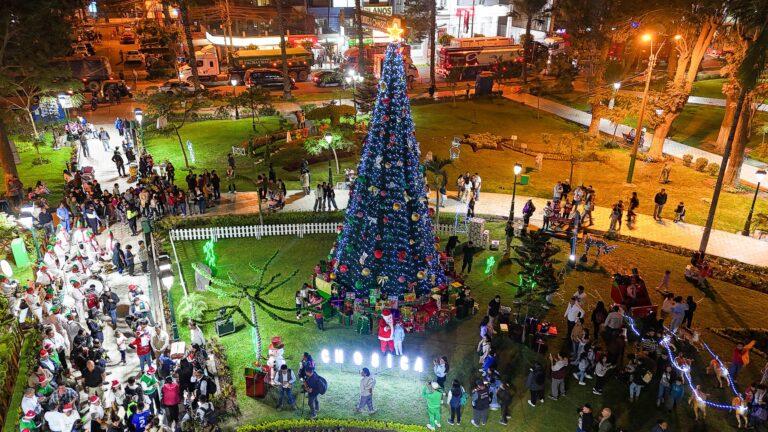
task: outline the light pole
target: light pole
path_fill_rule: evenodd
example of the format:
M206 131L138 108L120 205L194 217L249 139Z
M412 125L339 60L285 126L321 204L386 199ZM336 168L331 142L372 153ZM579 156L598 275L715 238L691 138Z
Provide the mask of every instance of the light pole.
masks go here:
M608 108L613 110L615 103L615 97L621 87L621 82L615 82L614 84L613 82L613 86L614 92L613 90L612 96L609 102Z
M514 174L513 189L512 199L510 208L509 219L514 224L514 212L515 206L516 190L517 180L522 171L522 165L519 163L515 163L513 170Z
M745 236L750 236L750 227L756 202L758 195L761 182L763 181L766 175L766 171L761 169L762 170L757 170L756 175L757 183L755 191L748 216L745 222L744 228L741 234Z
M232 86L233 94L232 93L235 110L235 116L236 120L239 120L239 114L238 105L236 97L237 96L236 91L236 87L238 83L238 81L236 78L232 78L230 82Z
M662 41L655 53L653 50L653 36L647 33L642 36L642 40L650 43L648 66L646 73L646 81L637 123L630 159L629 168L626 183L631 184L633 180L633 175L639 144L642 134L642 128L649 92L653 69L659 53L665 43ZM681 40L681 35L675 35L674 40Z
M329 186L330 184L333 188L333 178L332 171L331 160L329 157L328 164L328 170ZM328 144L329 150L331 150L332 140L333 142L333 136L330 132L326 132L324 138L327 144Z
M349 87L350 84L353 89L353 102L355 110L354 122L356 125L357 117L357 103L355 97L356 89L356 85L362 81L363 77L354 70L350 69L347 76L345 77L345 81Z

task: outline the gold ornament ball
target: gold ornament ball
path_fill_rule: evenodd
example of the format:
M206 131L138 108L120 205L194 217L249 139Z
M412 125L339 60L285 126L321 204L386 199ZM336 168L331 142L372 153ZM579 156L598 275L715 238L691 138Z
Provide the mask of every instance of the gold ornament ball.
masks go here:
M425 276L426 276L424 271L419 271L417 274L417 278L420 279L420 280L425 278Z
M401 204L396 202L396 203L393 204L393 208L395 211L399 211L401 208Z
M361 272L363 276L369 276L371 272L369 268L363 268Z
M420 219L420 215L417 213L413 213L411 216L412 221L416 222L417 221Z

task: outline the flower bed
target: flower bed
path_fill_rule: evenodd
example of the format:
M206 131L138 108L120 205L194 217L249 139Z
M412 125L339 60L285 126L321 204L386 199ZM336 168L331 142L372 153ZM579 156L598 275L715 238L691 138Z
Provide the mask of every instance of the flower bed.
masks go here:
M368 420L339 420L327 419L311 420L297 419L295 420L285 420L272 422L259 425L249 425L238 428L237 432L262 432L273 431L310 432L411 432L422 432L428 429L422 426L408 425Z

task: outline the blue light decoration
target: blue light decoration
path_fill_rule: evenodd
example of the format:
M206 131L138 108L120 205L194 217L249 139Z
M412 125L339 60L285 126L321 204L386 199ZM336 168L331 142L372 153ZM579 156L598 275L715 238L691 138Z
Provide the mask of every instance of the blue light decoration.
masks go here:
M360 295L367 295L373 289L378 289L385 295L400 295L407 293L426 294L434 287L445 282L444 272L439 264L439 253L436 248L432 222L429 216L423 167L420 163L420 150L415 134L406 84L404 66L399 43L391 43L386 50L377 98L358 168L358 177L352 188L344 224L333 253L335 278L337 282Z

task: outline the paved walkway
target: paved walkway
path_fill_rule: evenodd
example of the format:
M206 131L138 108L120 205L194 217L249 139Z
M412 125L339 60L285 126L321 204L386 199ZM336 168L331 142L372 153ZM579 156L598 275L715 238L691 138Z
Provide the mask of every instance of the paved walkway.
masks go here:
M675 223L670 219L666 219L662 222L657 222L647 215L638 214L634 230L628 230L625 225L620 232L621 234L694 250L698 250L703 227L685 223ZM718 230L712 230L707 253L721 257L738 260L745 263L762 266L768 266L768 241L747 237ZM481 193L480 200L476 203L475 210L476 214L481 214L508 217L511 198L509 194ZM312 211L314 203L314 192L308 196L300 198L285 207L285 211ZM597 229L607 231L609 223L610 209L605 207L597 207L593 213ZM462 214L466 212L466 204L456 200L455 192L449 192L449 198L441 212ZM537 209L531 221L533 225L541 227L543 221L543 209L547 200L540 198L532 198ZM337 191L336 201L339 208L346 208L348 200L347 191ZM520 217L521 211L525 203L530 197L517 196L515 202L516 216ZM669 218L673 217L671 206L667 206L663 216Z
M506 87L504 93L505 97L511 100L535 107L586 127L590 124L593 115L545 98L541 98L525 93L514 93L511 87ZM696 159L701 157L718 164L722 162L722 156L695 148L667 138L664 145L664 153L674 157L681 158L686 154L690 154ZM765 165L747 158L748 162L743 164L740 175L742 180L753 185L757 184L756 171ZM601 118L600 131L610 135L614 133L617 124ZM629 133L632 128L626 125L620 124L616 133ZM650 134L645 142L650 145Z

